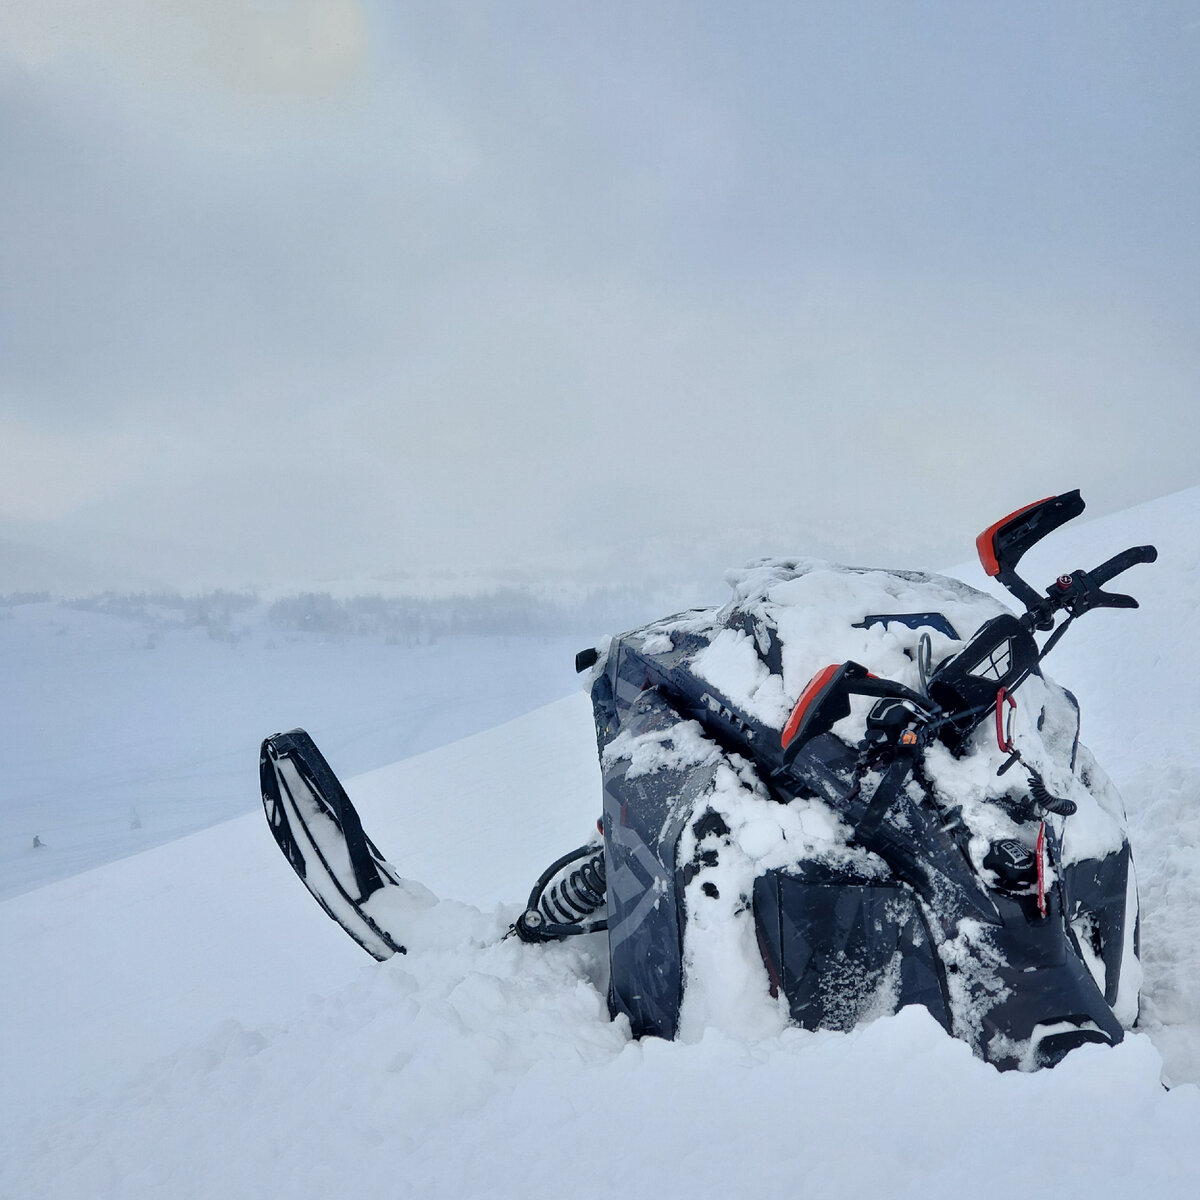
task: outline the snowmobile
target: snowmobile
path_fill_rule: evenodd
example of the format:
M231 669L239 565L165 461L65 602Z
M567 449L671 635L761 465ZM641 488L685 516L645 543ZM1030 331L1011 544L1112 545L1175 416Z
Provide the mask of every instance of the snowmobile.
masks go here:
M681 613L607 640L575 658L591 692L603 785L603 813L596 837L547 867L509 933L531 943L596 933L607 938L609 1012L627 1019L633 1036L677 1037L690 997L729 983L711 977L739 964L754 977L747 983L801 1027L842 1030L916 1003L998 1069L1051 1067L1080 1044L1117 1044L1138 1016L1140 979L1137 888L1122 802L1079 738L1079 707L1073 695L1042 674L1041 663L1076 619L1097 607L1135 608L1138 601L1103 586L1133 565L1156 560L1153 546L1128 548L1093 570L1073 570L1039 593L1015 570L1026 551L1085 509L1078 490L1024 506L987 528L976 540L981 564L1025 609L1020 615L957 580L925 573L843 567L812 560L763 560L732 579L734 597L722 607ZM404 952L402 925L419 889L399 876L367 836L349 797L307 732L295 730L266 738L259 763L266 819L282 852L326 912L377 959ZM741 955L713 953L725 938Z

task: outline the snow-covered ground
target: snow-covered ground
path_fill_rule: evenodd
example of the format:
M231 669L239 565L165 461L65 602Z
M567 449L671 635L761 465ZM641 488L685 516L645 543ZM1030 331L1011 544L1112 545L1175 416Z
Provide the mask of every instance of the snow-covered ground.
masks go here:
M1143 610L1093 613L1055 651L1046 668L1081 697L1086 741L1126 796L1143 894L1144 1028L1116 1048L1082 1047L1052 1072L1000 1075L915 1009L842 1035L790 1029L761 1034L703 1031L680 1043L632 1042L604 1009L600 947L578 944L531 948L499 937L540 868L585 837L598 810L598 777L588 701L580 695L348 782L368 829L400 870L445 897L410 954L376 965L318 910L278 853L260 814L250 814L0 903L4 1014L0 1027L0 1195L7 1197L334 1197L370 1192L427 1197L591 1196L990 1196L1037 1189L1060 1197L1195 1196L1200 1175L1200 740L1195 627L1200 586L1200 488L1057 534L1027 559L1029 578L1042 582L1138 542L1156 542L1161 560L1126 577ZM322 686L297 679L298 712L268 725L307 723L345 775L357 768L311 716ZM253 791L256 765L251 736L242 768Z
M351 775L458 740L575 691L573 654L583 642L577 637L453 637L415 647L375 638L290 633L271 626L256 609L229 628L208 629L148 614L119 616L48 602L0 606L0 660L5 666L0 712L6 759L0 802L0 899L165 842L258 807L257 784L248 768L263 735L305 723Z

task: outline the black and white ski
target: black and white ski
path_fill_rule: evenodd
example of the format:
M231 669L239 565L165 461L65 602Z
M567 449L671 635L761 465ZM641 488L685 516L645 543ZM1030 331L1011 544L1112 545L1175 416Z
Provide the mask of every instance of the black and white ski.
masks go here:
M308 733L300 728L266 737L260 753L260 784L267 821L280 848L290 865L328 915L380 962L406 949L379 919L380 900L389 892L402 893L406 885L367 836L347 793Z

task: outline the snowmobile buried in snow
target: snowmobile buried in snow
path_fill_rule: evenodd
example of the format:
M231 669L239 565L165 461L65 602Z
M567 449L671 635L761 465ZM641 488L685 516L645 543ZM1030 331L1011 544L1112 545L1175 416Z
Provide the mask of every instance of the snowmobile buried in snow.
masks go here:
M529 943L604 932L608 944L610 1013L627 1018L634 1036L675 1037L721 994L772 997L800 1027L843 1029L910 1004L921 1004L951 1033L1001 1069L1049 1066L1083 1043L1116 1044L1139 1015L1138 893L1121 800L1080 740L1075 697L1042 674L1041 662L1077 618L1096 607L1137 608L1134 598L1103 589L1116 575L1157 557L1151 545L1127 549L1091 571L1074 570L1039 592L1016 573L1028 549L1085 509L1078 490L1026 506L989 527L976 540L982 565L1025 606L1020 616L957 580L924 573L847 568L810 560L765 560L733 578L734 596L724 607L684 612L619 636L576 656L590 686L603 781L603 815L596 838L548 867L511 932ZM271 830L290 864L329 915L379 960L403 950L403 897L418 890L396 874L364 832L350 799L307 733L298 729L266 738L260 760L262 796Z

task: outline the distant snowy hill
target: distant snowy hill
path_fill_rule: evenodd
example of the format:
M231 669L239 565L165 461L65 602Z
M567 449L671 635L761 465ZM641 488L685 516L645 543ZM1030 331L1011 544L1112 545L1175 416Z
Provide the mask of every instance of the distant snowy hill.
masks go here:
M1200 746L1196 608L1200 593L1200 488L1062 532L1026 559L1027 575L1040 583L1138 542L1156 542L1161 558L1120 581L1142 601L1142 611L1092 613L1047 661L1047 672L1081 696L1084 738L1126 796L1143 892L1144 1029L1114 1049L1083 1047L1052 1072L1001 1076L915 1009L844 1035L793 1030L761 1039L709 1032L691 1043L632 1042L605 1012L600 947L578 944L531 948L500 937L540 868L588 835L600 802L589 706L581 694L458 742L348 781L369 830L401 871L454 901L436 909L440 930L428 949L376 965L320 913L286 866L259 814L240 818L0 903L0 959L5 965L0 1055L6 1069L0 1114L0 1195L16 1197L339 1197L366 1193L428 1197L688 1197L985 1197L1036 1188L1060 1197L1194 1197L1200 1184ZM241 767L253 789L256 763L249 753Z
M264 734L306 723L350 775L446 744L574 692L573 654L580 646L614 628L627 628L695 600L613 584L518 586L458 578L423 581L429 592L402 592L415 581L398 581L390 591L357 593L347 584L260 597L252 593L103 592L65 601L40 593L0 594L1 729L5 732L5 787L0 793L0 899L165 842L250 810L259 800L244 765Z
M410 644L377 636L281 630L255 616L235 626L173 623L152 612L99 611L43 601L0 606L0 660L4 665L0 726L5 732L4 790L0 796L0 899L169 841L258 807L256 778L248 769L263 735L305 722L351 774L451 742L572 693L576 686L572 664L579 637L459 636Z

